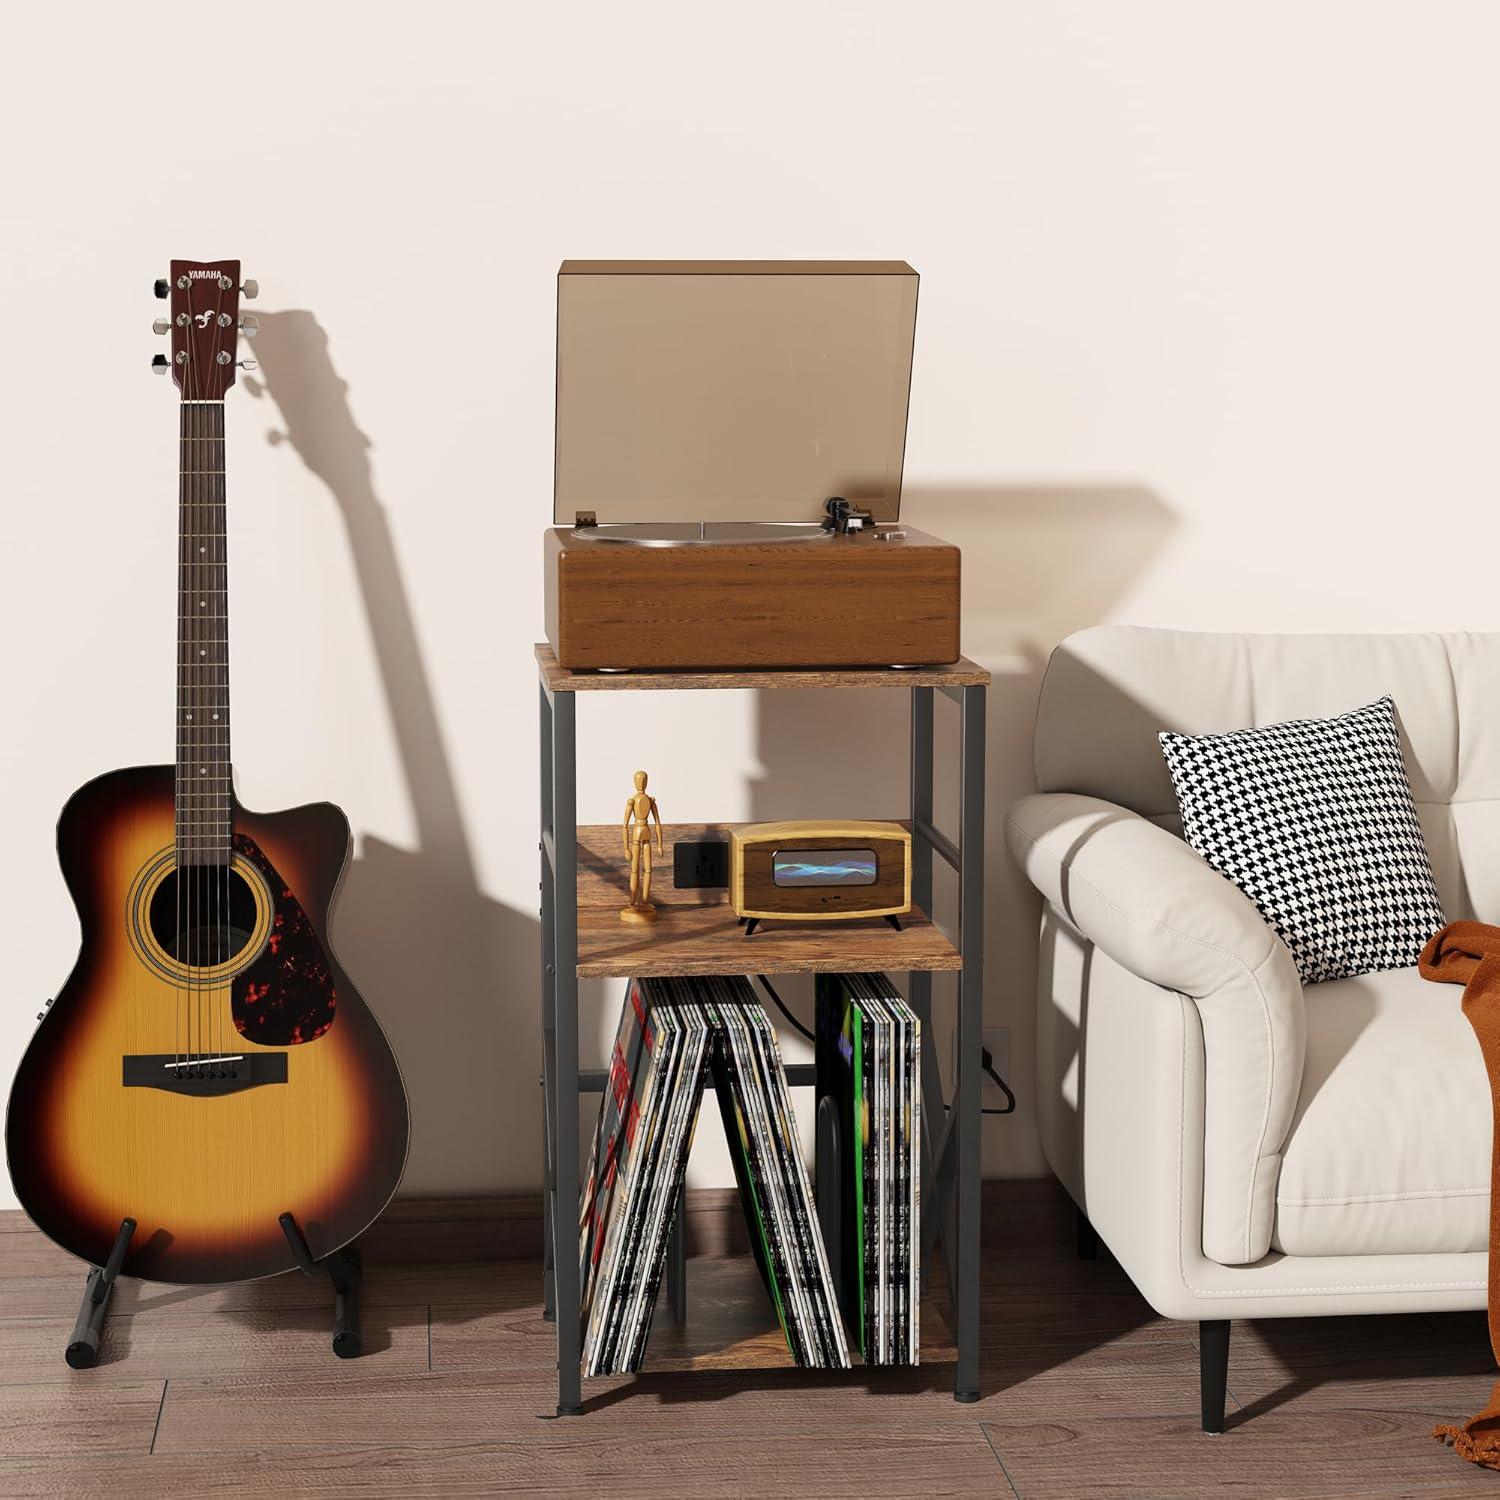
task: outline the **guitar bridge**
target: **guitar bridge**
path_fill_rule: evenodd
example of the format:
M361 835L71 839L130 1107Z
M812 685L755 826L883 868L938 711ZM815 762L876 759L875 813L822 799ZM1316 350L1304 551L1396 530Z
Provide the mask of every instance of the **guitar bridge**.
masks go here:
M123 1058L122 1081L124 1087L147 1087L190 1096L220 1096L260 1086L287 1083L287 1055L283 1052L256 1051L249 1053L186 1057L175 1054L127 1055Z

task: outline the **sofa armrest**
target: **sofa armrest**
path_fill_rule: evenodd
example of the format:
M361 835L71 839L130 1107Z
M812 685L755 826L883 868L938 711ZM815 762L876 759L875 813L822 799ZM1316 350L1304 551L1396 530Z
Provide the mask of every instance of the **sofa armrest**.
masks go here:
M1303 991L1289 951L1243 893L1204 862L1183 840L1125 808L1094 798L1070 794L1038 794L1020 800L1008 814L1007 833L1012 852L1028 878L1079 933L1141 979L1193 998L1202 1018L1205 1049L1205 1169L1203 1240L1205 1255L1225 1265L1255 1261L1269 1251L1281 1154L1300 1088L1305 1042ZM1108 1059L1092 1059L1089 1067L1108 1066Z

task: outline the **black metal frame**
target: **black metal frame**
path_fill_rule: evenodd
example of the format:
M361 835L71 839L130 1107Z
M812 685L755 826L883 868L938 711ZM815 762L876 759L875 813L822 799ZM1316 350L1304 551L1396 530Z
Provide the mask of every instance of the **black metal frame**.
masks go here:
M953 1096L945 1105L932 1026L932 973L910 972L910 999L929 1041L922 1051L923 1134L922 1141L923 1209L921 1232L924 1258L940 1241L953 1305L957 1351L954 1396L960 1402L978 1401L981 1091L986 687L982 683L911 687L910 787L914 904L931 914L933 853L953 867L959 882L958 1064ZM606 1074L578 1067L576 691L550 687L544 670L539 693L541 785L540 836L543 1061L544 1315L557 1326L558 1416L582 1413L579 1264L575 1251L579 1209L578 1095L603 1089ZM939 691L958 705L960 717L959 839L956 843L936 828L933 812L934 696ZM686 1316L685 1241L681 1213L672 1232L666 1280L673 1317ZM788 1082L795 1087L815 1082L814 1065L788 1067ZM817 1181L829 1182L826 1139L837 1134L820 1130Z

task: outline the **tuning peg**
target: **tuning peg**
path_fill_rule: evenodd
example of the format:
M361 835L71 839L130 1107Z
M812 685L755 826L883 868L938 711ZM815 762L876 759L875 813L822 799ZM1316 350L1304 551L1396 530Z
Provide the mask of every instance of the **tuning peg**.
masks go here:
M238 368L247 371L255 371L257 368L257 361L247 359L238 362Z
M156 354L150 363L154 374L165 374L169 367L169 362L166 356L162 354Z
M240 334L247 338L253 338L259 333L259 325L258 318L250 314L245 314L240 318L239 327Z
M166 299L170 293L170 283L165 279L156 279L154 283L154 294L157 299Z
M258 295L258 282L253 279L246 279L242 284L240 290L242 295L247 299L255 299Z
M171 325L169 320L165 318L158 318L153 321L152 328L154 333L158 335L166 335L170 330Z

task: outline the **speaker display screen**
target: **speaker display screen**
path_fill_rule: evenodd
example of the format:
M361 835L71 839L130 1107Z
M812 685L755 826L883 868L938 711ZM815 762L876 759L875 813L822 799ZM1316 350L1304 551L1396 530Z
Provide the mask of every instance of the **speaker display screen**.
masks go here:
M798 888L859 886L874 885L877 879L877 858L874 850L857 848L778 850L772 854L772 875L775 886Z

